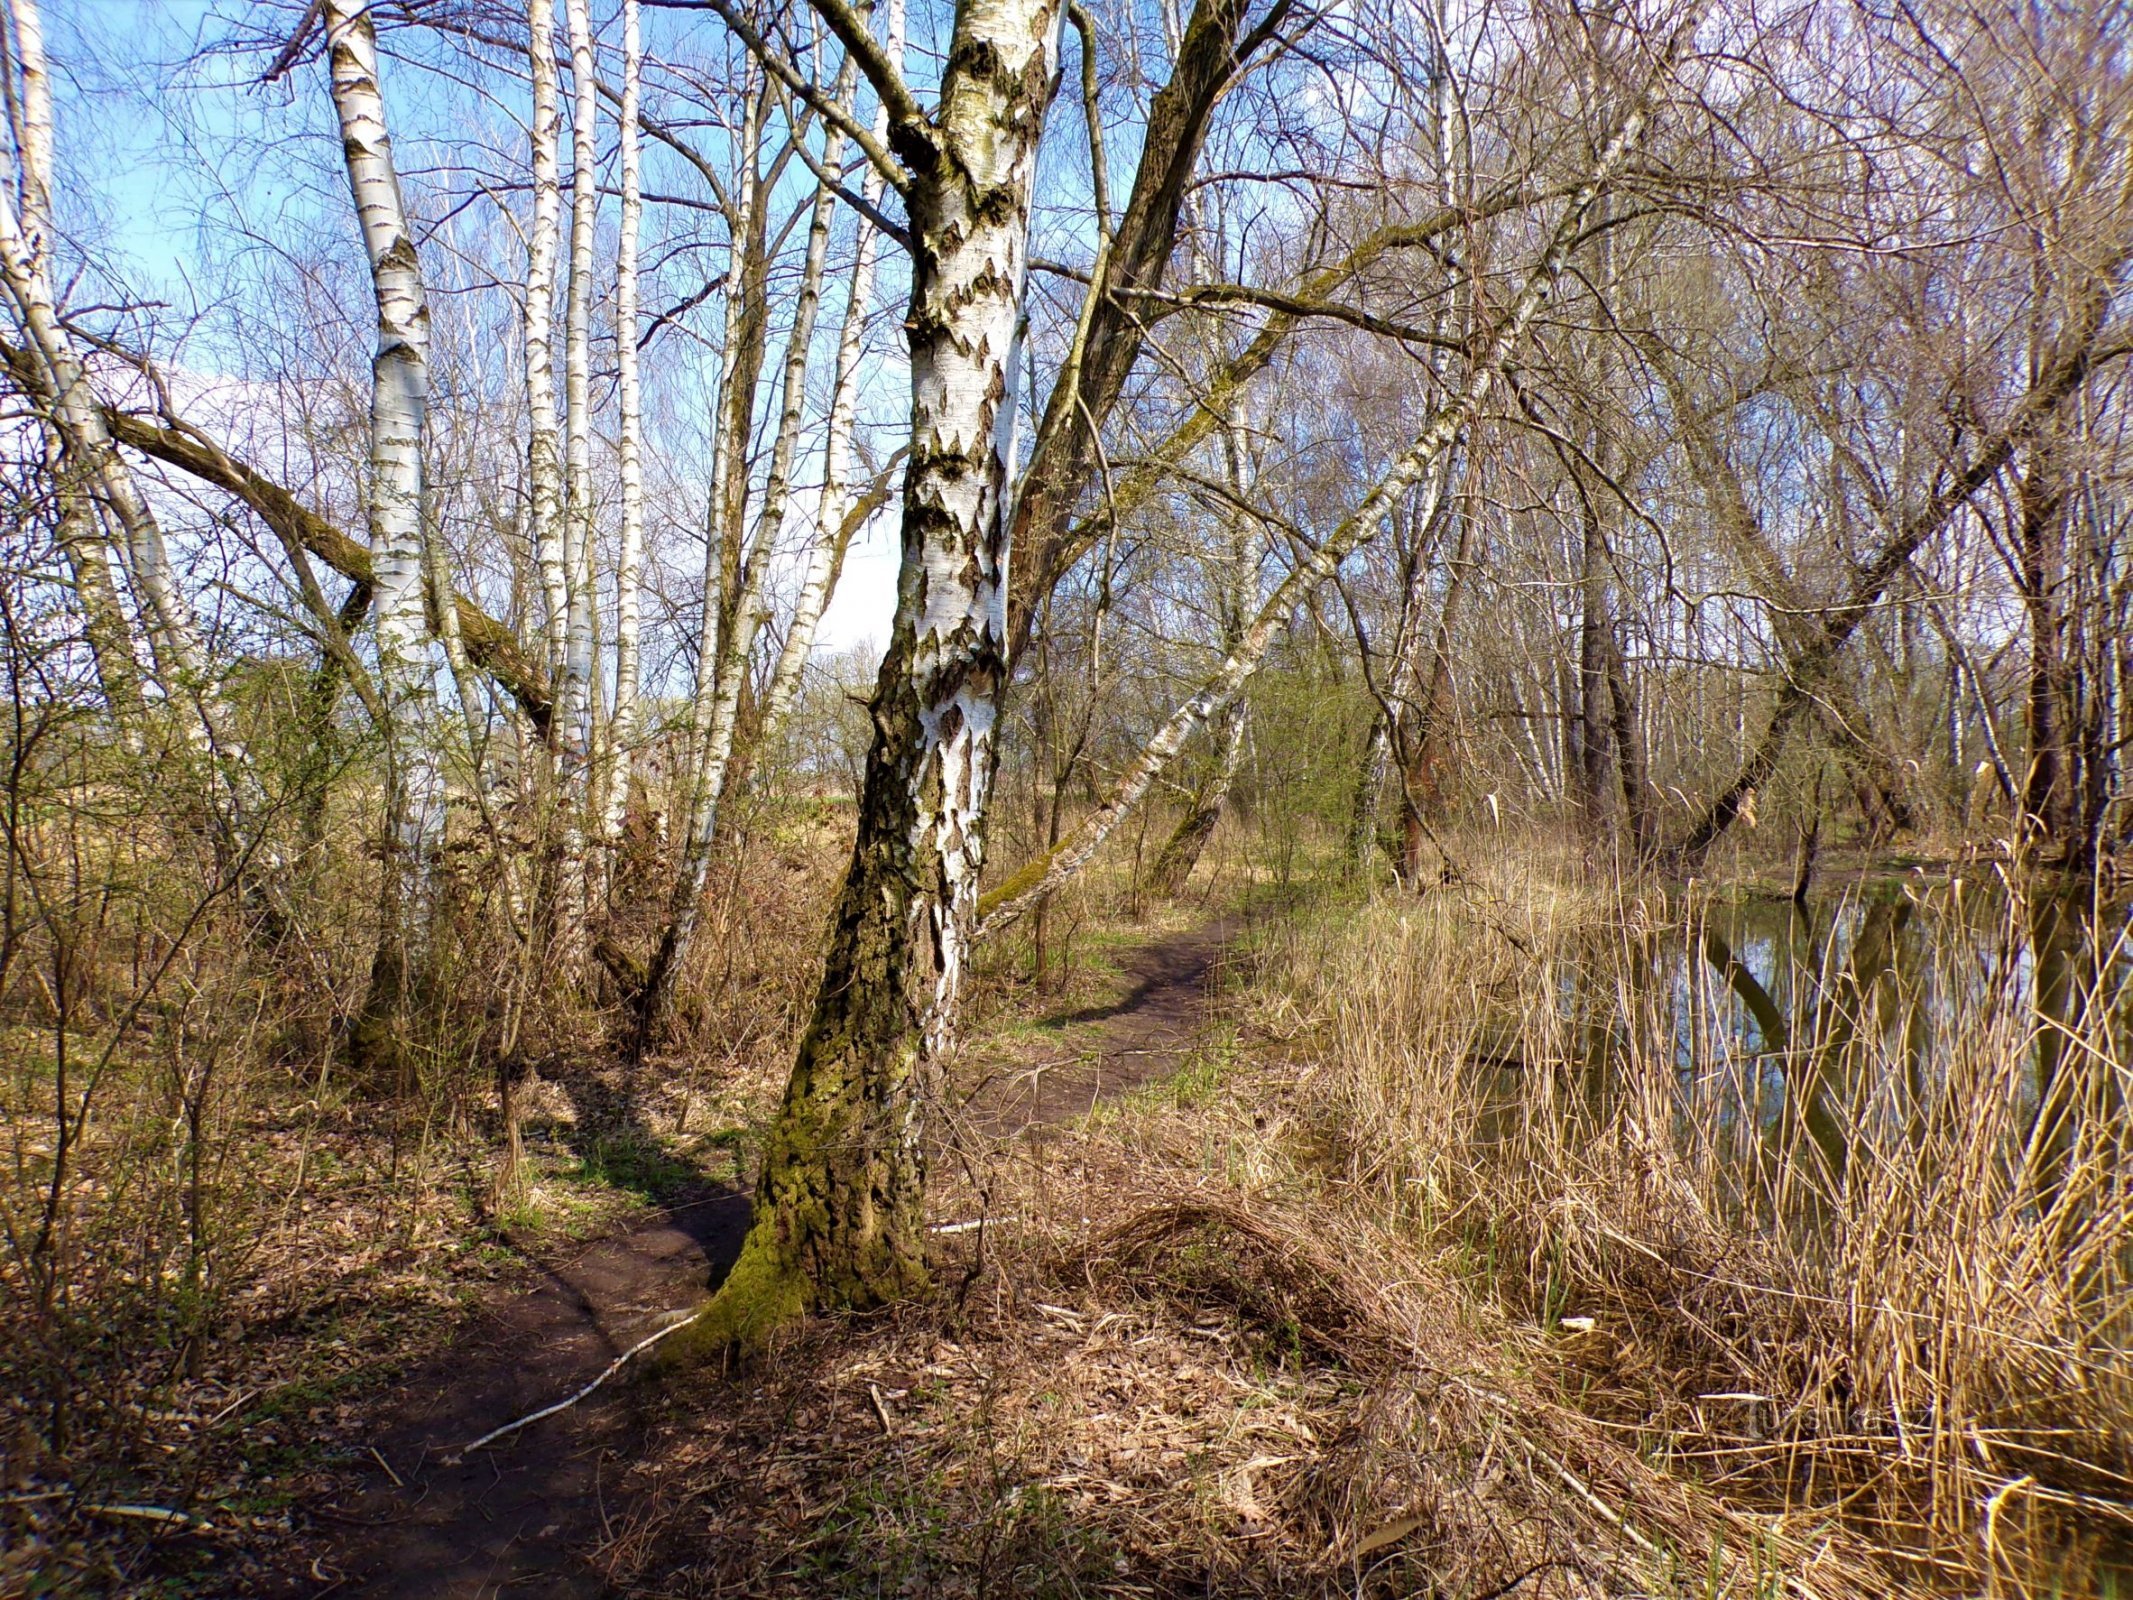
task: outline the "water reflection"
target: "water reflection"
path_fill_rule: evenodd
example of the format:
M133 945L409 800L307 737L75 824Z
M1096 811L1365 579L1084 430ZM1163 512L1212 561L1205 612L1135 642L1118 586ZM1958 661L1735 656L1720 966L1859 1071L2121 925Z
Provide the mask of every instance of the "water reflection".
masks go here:
M1949 1103L1949 1062L1983 1030L1999 1029L2001 1049L2026 1049L2032 1069L2019 1083L2020 1115L2003 1124L2026 1134L2022 1160L2034 1203L2048 1210L2063 1186L2082 1115L2106 1110L2096 1091L2108 1091L2116 1075L2092 1038L2105 1013L2116 1015L2126 976L2124 913L2078 892L2057 891L2016 900L1991 881L1865 882L1817 904L1744 899L1712 902L1691 913L1698 959L1678 958L1672 1019L1673 1051L1690 1107L1725 1112L1724 1122L1754 1128L1767 1145L1811 1141L1829 1183L1841 1183L1857 1146L1903 1136L1915 1146L1963 1107Z
M1602 1116L1630 1089L1649 1088L1655 1056L1671 1066L1676 1134L1740 1175L1746 1204L1758 1175L1782 1165L1787 1184L1834 1195L1861 1158L1897 1140L1914 1154L1961 1131L1965 1097L1984 1093L1974 1072L1951 1077L1958 1064L1988 1055L2022 1070L1994 1075L1992 1091L2018 1115L1989 1118L2003 1146L1995 1158L2023 1173L2028 1204L2049 1213L2061 1197L2085 1121L2120 1112L2118 1029L2128 1018L2127 910L2082 890L2012 896L1995 879L1914 877L1857 881L1808 902L1737 896L1696 900L1632 926L1584 932L1547 957L1541 1020L1528 1001L1508 1008L1474 1043L1469 1058L1498 1084L1498 1109L1481 1136L1504 1135L1534 1107L1538 1068L1551 1084L1574 1080L1583 1106Z
M1481 1095L1473 1132L1495 1161L1540 1172L1571 1214L1580 1175L1591 1171L1610 1205L1650 1206L1650 1239L1725 1240L1727 1254L1697 1258L1691 1277L1827 1307L1788 1427L1819 1438L1898 1438L1901 1461L1929 1474L1932 1495L2019 1494L2038 1550L2066 1550L2065 1594L2103 1592L2133 1572L2121 1539L2133 1519L2133 1136L2124 1101L2133 1077L2133 975L2126 903L2063 890L2010 894L1998 880L1913 877L1860 880L1801 906L1780 898L1704 897L1629 905L1600 925L1574 902L1472 995L1478 1003L1460 1016ZM1978 1491L1955 1461L1978 1464L1996 1490ZM1752 1454L1761 1437L1725 1435L1723 1448Z

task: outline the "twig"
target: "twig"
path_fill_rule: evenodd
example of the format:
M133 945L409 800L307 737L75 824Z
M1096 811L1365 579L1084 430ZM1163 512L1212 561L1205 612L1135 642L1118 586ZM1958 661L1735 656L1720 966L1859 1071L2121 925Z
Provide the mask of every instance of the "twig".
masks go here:
M618 1356L595 1378L567 1398L495 1429L464 1446L451 1458L452 1462L541 1420L575 1406L605 1384L633 1358L676 1332L693 1325L696 1316L687 1315L643 1339Z
M1554 1469L1568 1487L1647 1554L1657 1554L1655 1547L1571 1471L1548 1452L1534 1445L1530 1439L1525 1441L1534 1454Z
M930 1226L928 1231L935 1235L955 1235L975 1231L995 1222L998 1219L981 1218L973 1220L947 1223L938 1223Z
M883 1431L884 1437L894 1437L894 1424L883 1397L878 1386L870 1382L867 1387L871 1404Z
M81 1507L85 1513L111 1518L136 1520L189 1529L196 1532L215 1532L213 1523L184 1512L154 1506L111 1504L88 1504Z
M392 1481L395 1487L404 1488L404 1482L375 1446L369 1446L368 1450L380 1467Z
M240 1392L237 1397L226 1404L207 1422L206 1427L210 1429L218 1426L234 1412L247 1402L256 1397L259 1391L249 1389Z

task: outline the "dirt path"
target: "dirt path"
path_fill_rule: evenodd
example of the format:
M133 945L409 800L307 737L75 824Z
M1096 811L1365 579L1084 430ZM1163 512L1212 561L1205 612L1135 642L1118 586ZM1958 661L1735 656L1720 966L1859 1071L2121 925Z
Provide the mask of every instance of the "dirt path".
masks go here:
M1089 1112L1097 1102L1126 1092L1173 1072L1212 1016L1209 991L1223 956L1239 929L1225 918L1195 930L1160 938L1137 949L1124 964L1130 988L1117 1002L1052 1019L1057 1043L1049 1049L1016 1051L986 1065L965 1114L969 1126L984 1135L1011 1136L1063 1124Z
M734 1259L750 1218L745 1194L716 1192L678 1203L642 1229L596 1243L533 1288L494 1302L445 1352L406 1375L369 1445L376 1452L334 1494L299 1508L331 1548L281 1592L293 1596L358 1595L389 1600L483 1600L509 1592L543 1596L598 1596L607 1590L581 1556L601 1535L609 1507L602 1491L631 1459L646 1422L647 1391L625 1381L495 1447L454 1462L456 1449L488 1431L577 1391L625 1349L701 1298L707 1279Z
M613 1524L618 1509L608 1492L637 1453L659 1391L625 1381L501 1444L459 1461L458 1446L575 1391L675 1310L693 1304L734 1259L749 1221L746 1194L714 1191L675 1205L642 1229L595 1244L533 1289L496 1300L444 1353L407 1375L367 1444L376 1450L331 1493L298 1508L327 1552L280 1592L294 1597L361 1596L378 1600L491 1600L509 1594L593 1598L609 1591L585 1558ZM1117 1003L1056 1019L1057 1043L988 1066L965 1114L965 1125L991 1138L1026 1136L1086 1113L1095 1103L1173 1071L1208 1019L1208 985L1234 929L1220 923L1144 945L1125 963L1130 989Z

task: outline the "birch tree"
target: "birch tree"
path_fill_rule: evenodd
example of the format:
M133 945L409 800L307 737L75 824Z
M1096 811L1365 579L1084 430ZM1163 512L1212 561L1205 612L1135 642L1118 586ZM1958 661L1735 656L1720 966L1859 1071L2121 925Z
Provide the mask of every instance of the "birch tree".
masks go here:
M596 703L595 668L596 609L594 501L592 487L591 324L595 234L599 201L596 170L597 90L589 0L564 0L572 74L571 158L572 174L565 318L564 457L561 552L563 565L565 637L559 690L558 837L557 891L561 948L567 962L575 962L592 896L587 842L597 799L593 792Z
M737 725L759 628L765 617L766 585L786 515L803 416L805 389L836 202L835 192L826 176L816 184L791 329L788 337L767 476L750 541L729 601L720 608L724 621L708 666L709 703L699 711L702 739L681 868L675 883L669 919L651 966L639 1024L644 1033L656 1028L693 940L708 879L719 814L733 760ZM842 159L845 135L833 122L817 164L824 173L836 171ZM848 107L854 72L847 63L830 92L830 105ZM741 452L729 443L727 465L738 471ZM704 688L706 664L699 663L699 695ZM706 588L706 615L712 610L712 595Z
M529 416L526 476L530 534L543 604L542 622L549 678L559 684L563 676L568 624L566 566L563 545L563 494L561 453L556 411L553 348L554 296L560 222L559 107L553 23L553 0L529 0L527 61L531 90L530 165L532 204L523 311L525 386Z
M374 578L373 611L379 682L386 706L386 838L381 931L372 967L370 992L351 1042L359 1068L396 1070L398 1059L392 1033L409 984L422 922L424 855L439 818L443 789L436 759L438 733L425 601L424 439L428 402L429 313L415 244L399 183L379 74L374 24L368 0L329 0L324 9L331 90L354 208L369 268L378 321L372 373L366 504Z
M734 1270L691 1336L700 1348L762 1337L815 1305L882 1303L923 1285L924 1057L943 1043L960 987L978 885L1000 693L1006 677L1006 587L1019 342L1036 153L1056 77L1063 9L1057 0L965 0L957 6L934 108L928 113L858 16L833 0L816 7L888 108L887 142L854 124L845 128L905 200L910 248L911 452L906 472L898 604L872 707L875 729L860 800L857 842L833 918L823 980L768 1142L756 1193L755 1220ZM799 92L799 76L725 0L715 2L726 23Z
M642 211L639 127L643 57L639 0L622 0L623 79L618 116L619 161L621 190L615 290L620 518L620 548L616 578L615 679L602 845L613 847L629 803L634 753L639 736L641 593L644 552L644 491L642 457L642 396L638 352L638 260Z
M180 709L180 728L189 745L206 759L215 804L208 808L216 849L234 870L243 852L242 833L266 805L203 644L191 603L169 558L161 525L116 442L83 355L61 315L52 280L53 120L40 14L34 0L8 0L10 31L20 62L21 102L9 111L19 170L13 191L0 187L0 276L28 348L17 367L58 442L64 494L86 489L90 504L62 505L62 532L103 666L121 705L133 697L127 678L132 645L120 643L124 617L90 531L97 512L118 532L113 547L142 611L156 681L164 700ZM244 869L251 887L265 890L277 921L283 912L259 871Z
M880 231L863 213L857 220L853 263L847 283L826 423L821 482L801 585L776 664L763 698L757 738L766 745L773 739L791 707L854 528L851 464L859 394L860 359L873 298ZM887 0L884 54L892 64L904 62L906 0ZM861 179L861 198L868 207L879 207L884 191L885 177L878 163L869 162ZM888 131L886 104L878 99L869 131L876 144L885 144Z
M1693 10L1658 56L1655 72L1637 93L1551 230L1547 244L1528 272L1517 295L1475 348L1462 386L1430 419L1353 511L1301 558L1257 611L1220 668L1162 724L1108 796L1062 842L1011 876L985 897L981 935L1003 928L1082 869L1204 722L1242 693L1297 610L1357 550L1377 535L1411 489L1427 484L1427 503L1417 514L1425 525L1434 517L1445 479L1436 469L1465 433L1550 295L1591 214L1645 134L1657 95L1679 49L1694 29Z
M83 630L107 704L124 740L137 746L144 705L131 625L114 584L91 481L95 471L91 460L71 458L47 393L44 459L53 491L55 529L83 615ZM41 17L33 0L8 6L7 16L19 88L6 99L15 152L16 224L21 236L22 265L10 276L11 289L18 274L27 285L32 274L45 272L53 235L51 202L54 132L50 77L45 56Z

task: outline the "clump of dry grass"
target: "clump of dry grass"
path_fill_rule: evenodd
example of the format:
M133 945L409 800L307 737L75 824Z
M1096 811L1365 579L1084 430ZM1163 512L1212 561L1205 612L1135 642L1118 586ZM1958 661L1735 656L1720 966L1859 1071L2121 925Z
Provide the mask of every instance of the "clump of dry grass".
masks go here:
M1562 1404L1552 1376L1558 1340L1507 1321L1405 1239L1293 1161L1302 1091L1292 1070L1258 1056L1190 1096L1152 1086L1031 1148L1007 1145L941 1176L936 1211L949 1224L986 1216L985 1230L941 1233L940 1299L871 1318L814 1324L756 1367L679 1389L676 1412L625 1488L637 1510L606 1551L612 1574L631 1592L666 1595L1551 1595L1870 1595L1896 1592L1860 1547L1816 1521L1740 1511L1641 1457L1638 1438Z
M1951 1010L1926 1069L1904 1051L1904 1028L1843 1016L1775 1058L1728 1047L1723 1028L1676 1029L1674 1009L1727 1003L1700 989L1697 909L1503 865L1456 892L1364 908L1347 926L1298 928L1261 953L1261 976L1320 1059L1306 1112L1341 1179L1422 1250L1452 1250L1496 1303L1536 1326L1589 1317L1591 1328L1560 1345L1560 1392L1677 1476L1698 1478L1727 1503L1837 1519L1885 1548L1921 1582L2011 1594L2099 1586L2098 1552L2133 1527L2133 1364L2124 1353L2133 1225L2125 1119L2105 1111L2084 1118L2051 1187L2036 1180L2034 1060L2039 1030L2065 1030L2098 1109L2123 1105L2132 1081L2107 1002L2066 1024L2037 1015L2024 988L2035 959L2018 938L1980 975L1971 949L1940 951L1937 990ZM1767 1107L1773 1060L1825 1072L1829 1125Z

